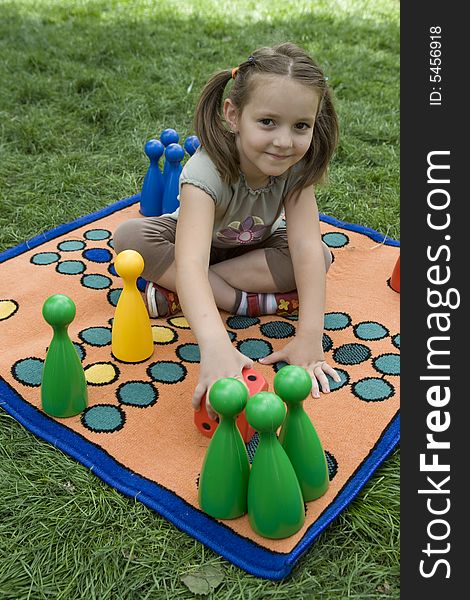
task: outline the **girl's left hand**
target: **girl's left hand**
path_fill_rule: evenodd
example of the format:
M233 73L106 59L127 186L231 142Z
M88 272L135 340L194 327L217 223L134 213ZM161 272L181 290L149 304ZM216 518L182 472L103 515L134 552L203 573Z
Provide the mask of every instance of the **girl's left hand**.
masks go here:
M295 338L281 350L259 360L261 364L267 365L282 361L305 368L310 374L312 378L312 396L316 398L320 397L320 389L325 393L330 393L330 388L327 376L328 375L336 382L340 382L340 376L324 359L323 351L314 353L311 342L310 343Z

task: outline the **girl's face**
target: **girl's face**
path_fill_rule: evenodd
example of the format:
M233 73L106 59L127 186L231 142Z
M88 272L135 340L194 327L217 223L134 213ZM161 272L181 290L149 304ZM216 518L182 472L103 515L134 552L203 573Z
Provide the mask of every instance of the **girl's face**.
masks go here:
M269 176L278 176L284 173L304 156L310 146L320 97L314 90L287 77L263 75L256 75L255 88L241 114L229 99L225 100L224 107L225 118L232 131L237 133L236 142L240 157L240 167L251 187L261 187L266 184Z

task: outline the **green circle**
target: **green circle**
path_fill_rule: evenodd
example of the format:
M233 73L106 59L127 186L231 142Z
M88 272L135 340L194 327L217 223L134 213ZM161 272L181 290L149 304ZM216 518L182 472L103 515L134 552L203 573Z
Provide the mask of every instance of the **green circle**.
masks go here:
M173 384L182 381L185 377L187 372L185 367L181 363L170 361L159 361L149 366L147 371L150 377L154 380L163 383Z
M394 395L394 390L393 386L383 379L367 377L353 384L352 389L353 393L362 400L367 401L383 401Z
M138 407L148 407L154 404L158 398L158 391L150 382L138 381L129 381L120 386L117 391L117 397L120 403L126 405Z
M400 375L400 355L392 353L387 353L374 358L372 362L375 369L381 373L387 375Z
M44 362L42 359L30 357L31 358L22 359L16 362L12 367L12 373L16 380L25 385L33 387L37 387L41 385L42 374L44 366Z
M60 259L60 254L53 252L41 252L36 254L31 258L31 262L36 265L48 265L52 264Z
M121 408L111 405L100 404L102 405L96 405L85 410L81 419L83 425L92 431L100 433L110 433L118 430L123 427L125 420L125 415Z

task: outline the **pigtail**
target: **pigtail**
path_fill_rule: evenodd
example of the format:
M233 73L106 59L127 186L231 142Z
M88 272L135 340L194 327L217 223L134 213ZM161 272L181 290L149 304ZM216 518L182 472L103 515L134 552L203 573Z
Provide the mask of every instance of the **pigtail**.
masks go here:
M232 79L232 70L224 70L213 75L203 89L194 116L194 129L203 147L207 152L225 182L230 183L238 178L238 153L233 135L226 128L222 114L222 104L224 92L228 82ZM229 155L232 160L225 160Z

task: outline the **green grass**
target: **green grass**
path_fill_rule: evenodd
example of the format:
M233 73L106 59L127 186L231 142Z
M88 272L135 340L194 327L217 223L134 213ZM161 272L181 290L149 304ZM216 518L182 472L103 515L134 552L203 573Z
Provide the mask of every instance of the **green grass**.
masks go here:
M309 2L302 0L179 1L57 0L0 1L0 251L49 229L140 191L148 163L142 149L145 142L169 125L185 136L191 132L192 113L199 92L207 77L217 69L235 66L259 46L290 40L310 51L323 66L334 91L341 125L341 144L331 166L329 185L318 189L319 210L340 219L368 226L399 239L399 4L394 0L346 0ZM213 598L366 598L399 597L399 528L399 451L379 469L355 501L335 521L304 556L289 579L272 583L247 575L177 529L138 502L127 499L60 452L31 435L0 410L0 598L107 599L194 598L180 578L208 563L224 569L224 578Z

